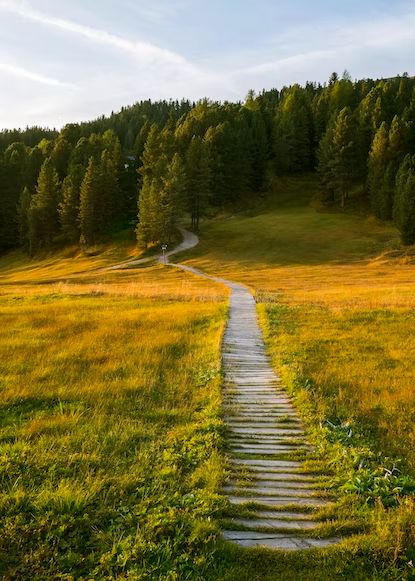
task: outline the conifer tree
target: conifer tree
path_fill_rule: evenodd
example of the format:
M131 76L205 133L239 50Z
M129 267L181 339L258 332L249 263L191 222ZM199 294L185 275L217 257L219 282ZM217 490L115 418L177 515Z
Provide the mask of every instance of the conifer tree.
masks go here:
M392 201L390 198L389 189L386 182L386 174L389 158L388 152L389 146L389 133L385 121L376 132L369 155L368 168L368 185L372 209L375 215L379 218L385 220L391 218Z
M160 131L157 125L153 124L148 134L144 149L142 156L142 164L139 171L143 179L146 177L152 178L159 158L161 154L160 135Z
M334 155L333 135L334 131L334 127L330 125L320 141L317 153L317 158L318 162L317 167L317 172L319 177L321 188L323 192L325 201L335 202L336 189L332 171L332 162Z
M274 126L274 151L277 171L282 174L299 172L311 169L312 165L312 143L313 139L312 132L311 108L307 98L303 90L296 84L286 93L277 113Z
M16 210L18 202L18 194L16 190L16 181L13 176L13 169L10 164L0 152L0 250L11 248L17 243L16 214Z
M333 188L340 200L341 207L344 207L349 194L350 188L356 178L356 170L358 166L356 139L356 126L349 108L345 108L339 113L334 126L332 136L332 157L330 161L330 166Z
M59 137L56 141L50 156L58 175L60 181L63 181L68 172L68 167L69 161L71 154L72 149L69 143L63 137Z
M80 189L80 203L79 218L81 238L81 245L90 246L96 243L102 221L102 217L100 214L100 196L102 184L102 177L100 165L93 156L91 157L84 177Z
M394 221L401 234L402 244L409 245L415 243L415 156L407 155L401 165L398 171L396 181L396 191L394 203L393 214Z
M85 175L85 169L81 164L71 165L70 171L64 180L62 186L62 201L58 207L61 227L64 236L68 242L74 242L79 240L80 231L79 226L80 196L81 185Z
M31 202L32 195L29 189L25 187L21 194L19 199L18 212L19 240L21 246L27 251L29 250L30 241L29 232L29 213Z
M160 191L157 185L157 181L148 176L144 176L143 184L140 193L138 204L138 222L136 232L138 244L143 247L153 244L160 241L161 234L160 219Z
M188 206L191 216L192 229L196 231L199 229L200 218L208 202L209 196L211 191L210 186L210 180L211 176L209 163L208 150L205 144L199 136L194 136L187 151L186 162L187 186L187 194Z
M108 232L112 223L121 215L120 191L119 176L117 169L117 162L112 158L107 150L104 150L101 156L100 165L101 181L101 185L97 211L99 212L100 230L103 233Z
M29 212L29 233L30 253L34 252L39 248L49 246L59 231L58 211L58 207L60 191L60 186L57 172L52 162L51 158L47 158L43 164L40 171L36 192L32 197Z
M165 179L163 181L163 188L161 198L161 206L162 226L161 241L170 242L179 217L184 206L185 200L187 181L185 166L179 154L177 152L168 166Z

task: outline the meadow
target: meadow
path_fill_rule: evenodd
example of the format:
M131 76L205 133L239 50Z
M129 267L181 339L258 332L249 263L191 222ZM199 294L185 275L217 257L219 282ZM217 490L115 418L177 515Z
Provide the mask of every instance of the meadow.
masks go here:
M105 267L138 255L130 243L110 245L86 255L72 249L30 260L16 252L0 258L0 416L1 494L0 575L5 579L112 579L171 581L380 580L412 579L414 575L415 509L410 495L415 469L412 441L415 427L413 376L415 346L413 336L415 289L410 251L401 251L396 230L358 213L341 213L321 208L314 201L317 186L313 178L277 181L274 191L249 210L203 223L200 245L185 255L188 264L248 285L254 292L270 355L295 401L316 450L315 460L304 468L327 473L339 499L333 509L332 522L341 522L347 539L339 546L290 554L259 549L243 550L220 542L220 519L230 510L220 489L226 478L226 433L221 414L220 346L227 313L227 290L221 285L160 264L105 271Z
M313 387L313 397L321 399L320 419L327 417L341 421L357 421L361 429L374 435L372 445L386 453L400 456L411 473L415 475L415 450L412 444L415 434L415 390L413 385L415 361L414 315L415 299L414 266L410 252L399 250L399 239L396 230L365 216L315 209L312 201L318 190L313 178L300 180L287 180L277 184L276 190L253 215L238 215L206 225L201 243L188 263L230 279L246 283L255 294L276 367L294 367L308 385Z
M361 570L345 569L336 576L336 562L347 563L345 552L327 569L328 565L304 578L391 579L414 578L415 532L413 506L415 467L415 396L414 381L415 353L414 324L415 289L413 250L400 248L398 233L394 228L376 221L358 208L347 212L322 207L317 201L318 187L313 176L300 179L276 181L273 192L250 210L223 216L204 225L201 243L186 259L187 264L248 285L256 296L259 316L274 365L292 395L324 466L333 471L333 482L343 502L342 515L368 523L366 540L354 538L363 556L366 552L366 563ZM399 564L395 573L386 565L388 551L395 551L394 562ZM374 555L383 544L385 573Z
M210 546L218 530L212 519L224 501L217 491L224 471L219 452L221 445L220 393L220 344L226 313L224 288L158 265L138 270L92 274L84 259L61 259L60 268L64 278L58 282L49 257L26 264L23 259L7 257L6 266L1 270L0 389L1 524L0 575L5 579L194 579L209 557L205 547ZM85 270L85 275L72 276L78 270ZM18 273L24 273L20 284Z

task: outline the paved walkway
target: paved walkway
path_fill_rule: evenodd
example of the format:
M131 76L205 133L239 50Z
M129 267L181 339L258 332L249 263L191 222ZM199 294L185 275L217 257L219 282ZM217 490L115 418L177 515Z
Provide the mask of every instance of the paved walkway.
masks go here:
M183 238L182 242L172 249L167 251L165 254L155 255L138 259L129 260L112 266L105 269L106 270L115 270L133 268L140 265L156 261L160 263L168 263L169 257L186 250L192 248L198 244L199 240L197 236L193 233L188 231L183 228L179 228Z
M229 454L231 466L231 477L224 489L232 506L246 505L250 510L243 518L227 518L223 538L244 547L261 546L274 549L293 550L322 547L339 542L339 538L319 539L308 536L310 532L321 524L313 517L313 513L331 501L319 493L319 482L315 476L301 472L301 462L295 460L296 454L307 455L311 449L300 421L286 391L282 388L280 379L273 370L266 354L262 333L258 324L255 300L247 287L216 277L209 276L194 268L185 265L169 263L175 267L226 285L231 291L229 318L223 344L224 397L225 417L228 429ZM195 246L198 242L198 237L183 230L184 242L167 255L172 255Z

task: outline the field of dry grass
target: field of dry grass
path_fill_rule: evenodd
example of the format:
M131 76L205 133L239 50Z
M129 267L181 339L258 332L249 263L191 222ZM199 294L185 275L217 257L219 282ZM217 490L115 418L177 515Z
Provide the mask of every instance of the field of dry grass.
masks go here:
M285 180L248 215L237 215L205 224L200 246L187 254L187 264L249 285L256 295L259 313L273 360L296 401L318 452L341 487L338 508L344 521L357 519L367 532L325 552L275 553L261 550L243 551L218 542L218 521L225 502L220 490L224 475L220 382L220 342L226 318L227 291L222 285L159 264L114 271L104 267L138 256L129 244L111 246L87 257L71 251L30 260L17 253L0 258L0 361L0 456L2 461L0 476L0 573L6 579L131 579L155 581L247 581L363 579L390 580L410 579L414 571L414 503L407 499L390 509L385 505L398 494L376 464L364 465L365 480L356 481L354 470L362 459L384 463L386 455L402 461L403 473L414 474L415 391L413 386L415 285L410 251L401 252L396 230L361 216L316 210L310 202L317 188L314 179ZM347 490L364 492L361 503Z
M106 259L72 258L31 260L9 256L0 261L0 361L0 402L1 512L0 575L6 579L128 578L146 579L161 578L191 578L187 571L206 565L205 548L217 532L210 519L221 504L217 493L223 468L219 460L220 434L220 344L226 313L224 288L182 272L158 266L122 271L98 272Z
M314 396L319 399L321 418L330 417L340 421L357 421L363 431L371 435L373 444L379 451L401 457L415 475L415 450L412 444L415 434L415 394L414 379L415 357L414 313L415 299L415 270L410 251L400 251L398 235L394 229L365 216L330 211L317 211L311 202L316 192L315 179L305 179L283 181L276 190L252 215L239 215L206 225L201 244L188 259L187 263L249 285L255 293L267 332L271 351L280 370L288 361L308 383L316 386Z

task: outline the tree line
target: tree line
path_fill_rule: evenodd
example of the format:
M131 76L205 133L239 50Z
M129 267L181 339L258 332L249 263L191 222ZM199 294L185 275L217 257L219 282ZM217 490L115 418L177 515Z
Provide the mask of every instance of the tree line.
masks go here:
M198 228L200 219L209 209L236 202L246 195L254 196L267 189L274 175L290 175L317 170L324 201L346 207L353 192L359 191L368 197L373 212L380 220L393 220L400 231L405 244L415 243L415 79L405 75L389 79L353 81L347 73L340 77L334 73L325 85L310 83L265 91L257 95L251 91L243 102L234 103L174 101L144 101L88 123L68 125L58 132L36 128L0 133L0 247L4 249L21 246L31 253L57 244L76 243L86 247L103 241L116 229L128 227L135 230L139 243L144 246L170 241L182 215L189 215L194 229Z

